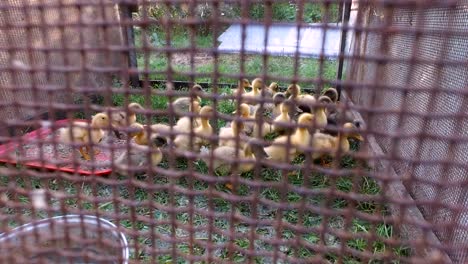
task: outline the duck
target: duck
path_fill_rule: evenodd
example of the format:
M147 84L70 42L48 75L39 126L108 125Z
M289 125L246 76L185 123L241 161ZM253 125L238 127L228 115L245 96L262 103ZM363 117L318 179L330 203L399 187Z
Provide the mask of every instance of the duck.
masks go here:
M225 175L227 173L232 173L233 167L232 161L236 160L236 152L237 154L237 158L242 161L238 166L238 172L243 173L251 171L255 165L255 161L265 158L268 159L268 155L260 145L255 143L255 140L249 140L242 148L238 148L231 146L220 146L216 147L213 151L213 166L215 170L225 172L221 174ZM202 160L208 165L210 161L209 153L211 151L207 148L202 148Z
M279 93L279 87L278 83L274 82L273 82L269 85L268 89L271 93L273 97L278 91Z
M188 112L190 111L190 106L192 101L197 101L195 102L201 103L201 98L198 94L203 94L204 92L203 88L200 85L196 84L191 87L190 92L193 93L193 96L181 97L178 98L174 101L172 103L173 108L175 113L179 115L183 115ZM169 107L169 103L168 102L167 107Z
M252 91L248 92L243 94L242 99L243 103L246 103L252 105L258 104L257 103L259 99L262 95L262 91L265 87L263 80L261 78L257 78L252 81Z
M254 120L255 120L253 124L252 137L259 139L263 139L266 135L273 132L272 125L272 121L268 109L263 108L257 108L254 114ZM259 123L261 120L261 124Z
M279 104L279 109L281 112L273 121L272 130L277 133L282 134L287 134L291 133L294 129L290 126L293 124L293 119L292 121L290 114L289 116L290 110L290 108L293 107L292 102L288 100Z
M243 121L236 120L238 121L232 121L230 127L224 127L220 129L219 134L219 141L218 145L221 146L225 146L236 147L236 140L239 139L239 146L243 148L246 142L247 136L244 131L244 126Z
M151 144L147 144L143 145L136 143L131 143L128 150L125 151L115 159L114 163L118 171L128 171L128 164L135 167L142 167L144 170L148 165L148 161L150 161L151 166L156 166L161 163L163 158L163 154L160 148L167 144L166 138L158 135L152 138ZM151 152L149 160L148 157L148 153Z
M117 139L121 139L121 133L117 130L119 129L127 127L133 124L137 121L136 112L134 111L143 110L144 110L143 106L141 106L141 104L135 102L131 102L128 106L127 105L128 111L124 110L118 110L114 108L111 111L110 117L112 126L114 128L114 133Z
M314 114L314 127L319 130L324 128L326 127L328 123L327 110L327 104L330 104L331 102L330 98L326 96L320 96L318 99L318 104L312 107L310 107L314 109L312 113Z
M364 139L356 130L358 129L355 124L348 122L343 125L344 132L340 132L337 136L334 136L327 134L319 132L312 134L312 146L313 150L312 159L316 160L326 155L334 156L339 147L342 153L346 153L350 151L350 146L349 139L354 138L362 142Z
M280 107L282 103L286 100L286 96L285 93L279 92L277 92L273 97L273 104L271 108L271 115L272 119L274 119L280 115L281 115L281 111Z
M199 151L202 145L208 145L210 142L210 140L204 137L210 137L213 133L213 129L209 122L209 118L210 119L214 113L214 109L210 106L205 106L200 109L200 123L193 131L196 137L192 140L193 142L193 150L197 152ZM174 143L177 149L182 150L190 150L190 129L187 131L177 130L182 133L176 136L174 140Z
M76 121L72 122L70 126L59 129L57 141L64 144L83 144L78 149L83 159L88 160L88 162L91 158L89 153L91 149L89 145L90 143L94 145L101 143L103 139L107 133L102 129L109 126L111 122L109 116L105 113L98 113L93 115L90 123L82 121ZM93 151L94 155L100 154L98 150Z
M338 96L339 98L338 92L335 88L331 87L327 89L323 92L322 96L323 95L329 97L332 101L333 103L337 103L338 101Z
M251 106L245 103L243 103L239 105L239 112L237 110L233 111L232 114L235 115L239 114L240 117L244 119L243 122L242 127L243 125L243 131L244 131L246 135L251 135L253 131L255 117L251 114ZM230 124L229 127L231 126Z
M236 97L238 96L242 96L245 92L245 88L249 88L252 87L248 79L243 79L238 81L238 86L237 88L233 90L232 95Z
M264 148L265 151L269 157L270 160L284 162L288 161L292 161L296 155L302 153L302 148L308 146L310 141L311 136L308 129L314 122L314 116L309 113L303 113L298 120L298 126L290 137L290 147L288 153L286 146L289 136L281 136L275 139L271 145Z
M338 93L336 89L330 86L323 94L323 96L327 96L330 100L329 105L326 110L327 119L327 123L332 127L337 128L340 124L347 123L354 123L358 128L362 125L360 121L354 117L351 110L345 109L342 103L338 101ZM333 136L337 135L336 129L330 129L324 128L322 132Z
M197 127L201 124L201 120L200 117L196 117L196 116L192 117L192 121L189 116L185 116L183 117L182 117L178 120L173 128L175 129L173 130L189 133L191 129ZM189 110L192 114L197 115L200 113L201 107L200 102L196 101L193 101L189 109Z
M301 93L301 88L299 85L295 84L290 84L292 85L289 85L285 93L285 94L290 97L288 99L292 100L296 100L297 105L296 109L291 109L292 113L311 113L311 108L310 108L315 102L316 104L316 99L313 95Z

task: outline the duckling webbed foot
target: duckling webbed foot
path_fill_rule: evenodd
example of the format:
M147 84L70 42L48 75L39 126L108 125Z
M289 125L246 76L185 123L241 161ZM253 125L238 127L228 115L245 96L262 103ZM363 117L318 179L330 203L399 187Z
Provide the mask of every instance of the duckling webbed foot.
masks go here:
M85 147L81 147L80 146L79 151L83 159L89 161L91 159L86 148Z

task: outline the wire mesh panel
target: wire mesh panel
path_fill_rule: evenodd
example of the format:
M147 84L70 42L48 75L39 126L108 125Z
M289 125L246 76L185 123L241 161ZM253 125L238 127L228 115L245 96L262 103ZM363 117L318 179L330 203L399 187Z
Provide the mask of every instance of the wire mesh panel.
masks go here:
M448 249L447 251L455 262L463 263L467 261L466 248L466 200L467 154L466 129L467 107L466 103L468 30L467 23L466 1L448 1L429 4L416 1L408 5L360 5L359 10L360 23L370 28L385 25L389 29L385 32L363 32L356 37L355 50L365 61L354 61L348 71L351 80L368 85L370 87L350 91L350 96L356 103L374 109L366 114L369 126L377 133L376 139L386 156L391 159L391 164L398 176L404 179L405 186L438 237ZM366 60L375 57L373 63Z
M33 0L0 2L0 92L1 96L0 195L0 257L4 263L154 263L385 263L466 262L466 219L465 210L466 144L467 30L466 1L353 1L324 0L310 1L121 1Z

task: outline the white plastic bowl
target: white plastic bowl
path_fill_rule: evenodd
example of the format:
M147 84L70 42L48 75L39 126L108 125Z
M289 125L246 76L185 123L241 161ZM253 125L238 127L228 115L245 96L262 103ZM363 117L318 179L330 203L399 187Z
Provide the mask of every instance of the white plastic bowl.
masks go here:
M0 234L0 263L9 263L14 260L17 263L34 263L42 261L41 263L104 263L127 264L129 255L128 243L123 233L116 231L117 227L112 223L104 219L89 215L65 215L45 219L20 226L6 233Z

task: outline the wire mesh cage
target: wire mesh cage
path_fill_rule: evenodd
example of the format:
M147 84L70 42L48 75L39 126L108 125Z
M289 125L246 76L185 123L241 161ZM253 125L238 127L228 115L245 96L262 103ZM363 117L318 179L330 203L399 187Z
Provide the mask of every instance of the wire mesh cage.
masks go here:
M468 121L467 106L468 69L468 0L389 0L231 1L69 0L5 0L0 3L0 191L0 253L4 263L148 263L220 263L464 263L468 261L467 198Z

